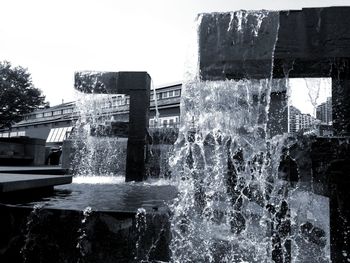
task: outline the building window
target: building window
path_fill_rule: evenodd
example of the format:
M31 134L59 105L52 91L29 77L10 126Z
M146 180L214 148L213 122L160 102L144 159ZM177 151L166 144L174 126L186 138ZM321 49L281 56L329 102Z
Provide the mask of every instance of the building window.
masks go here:
M124 101L123 97L119 96L114 100L116 101L113 101L113 107L115 107L125 105L125 99Z
M4 134L3 132L1 137L7 137L5 138L9 137L9 133L8 132L4 132Z
M73 112L73 108L69 108L67 109L63 109L63 114L73 113L71 112Z
M25 131L19 131L18 134L18 136L25 136Z
M53 111L53 116L61 115L62 114L62 110L55 110L57 111Z
M62 142L68 138L72 129L72 127L62 127L60 128L55 128L51 129L46 141L47 142Z
M44 117L48 117L52 116L52 112L45 112L44 115Z
M37 118L42 118L43 117L43 113L38 113L34 116Z
M174 96L177 97L181 95L181 91L180 93L181 90L179 89L174 91Z

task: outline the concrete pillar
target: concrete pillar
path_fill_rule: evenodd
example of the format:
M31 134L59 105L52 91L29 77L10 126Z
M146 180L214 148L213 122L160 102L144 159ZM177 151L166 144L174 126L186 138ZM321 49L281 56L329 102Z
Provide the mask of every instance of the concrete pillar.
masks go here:
M150 86L151 80L148 74L145 76L143 85L139 87L141 89L131 89L129 93L130 95L129 127L129 131L127 149L126 172L126 181L141 181L146 179L145 161L146 155L147 138L149 123L149 115L150 93Z

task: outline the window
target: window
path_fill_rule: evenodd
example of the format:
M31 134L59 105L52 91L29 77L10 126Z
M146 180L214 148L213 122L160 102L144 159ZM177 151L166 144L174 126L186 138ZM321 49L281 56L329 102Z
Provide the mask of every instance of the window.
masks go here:
M121 96L120 95L117 99L117 106L121 106L126 104L124 103L126 103L124 98Z
M48 117L52 116L52 112L45 112L44 115L44 117Z
M18 136L25 136L25 131L19 131L18 134Z
M181 90L179 89L174 91L174 96L177 97L181 95L181 91L180 93Z
M34 116L37 118L42 118L43 117L43 113L38 113Z
M63 142L63 140L67 139L72 129L72 127L60 127L62 128L57 128L51 129L46 141L47 142Z
M53 111L53 116L61 115L62 114L62 110L55 110L57 111Z
M7 137L5 138L9 137L9 133L7 132L3 132L5 133L0 134L0 137Z
M67 109L63 109L63 114L73 113L71 112L73 112L73 108L69 108Z
M168 92L164 92L163 91L162 96L163 99L168 98Z

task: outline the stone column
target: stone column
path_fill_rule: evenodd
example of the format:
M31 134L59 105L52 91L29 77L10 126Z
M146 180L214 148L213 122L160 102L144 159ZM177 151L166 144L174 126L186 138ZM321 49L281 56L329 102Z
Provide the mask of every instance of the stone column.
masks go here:
M134 86L132 85L129 86L130 103L129 118L129 131L127 148L126 171L126 181L141 181L146 179L145 165L147 137L149 125L149 116L150 94L151 77L146 73L143 75L138 76L140 83Z

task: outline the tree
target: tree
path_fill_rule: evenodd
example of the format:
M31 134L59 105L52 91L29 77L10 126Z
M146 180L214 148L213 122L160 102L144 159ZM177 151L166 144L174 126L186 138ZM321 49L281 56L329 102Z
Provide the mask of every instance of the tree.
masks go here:
M0 63L0 128L6 128L11 127L12 124L21 120L24 114L32 112L40 106L44 105L45 98L40 90L34 87L32 82L30 73L24 68L20 66L12 67L10 62L5 61Z

